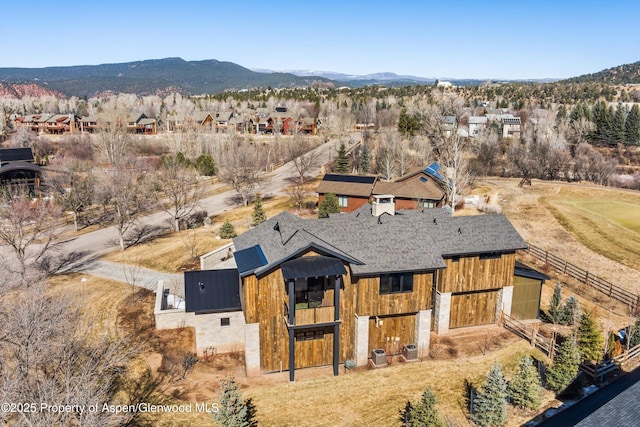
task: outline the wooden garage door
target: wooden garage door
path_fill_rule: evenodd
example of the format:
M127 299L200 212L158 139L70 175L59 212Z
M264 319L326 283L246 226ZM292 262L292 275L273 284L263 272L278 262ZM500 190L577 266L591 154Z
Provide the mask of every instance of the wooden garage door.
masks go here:
M498 290L493 291L478 292L459 294L453 294L451 298L450 322L449 327L454 328L491 324L495 323L496 309Z
M533 279L516 276L514 279L514 287L512 303L511 316L512 317L519 320L531 319L535 319L538 317L539 311L542 281L538 279Z

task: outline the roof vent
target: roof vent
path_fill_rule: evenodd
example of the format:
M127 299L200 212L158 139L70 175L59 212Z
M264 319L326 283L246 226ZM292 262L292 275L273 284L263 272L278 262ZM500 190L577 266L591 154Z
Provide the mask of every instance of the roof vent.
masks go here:
M462 234L461 228L458 228L457 232L459 233L457 234Z
M433 220L433 224L436 225L437 225L437 220L435 217Z

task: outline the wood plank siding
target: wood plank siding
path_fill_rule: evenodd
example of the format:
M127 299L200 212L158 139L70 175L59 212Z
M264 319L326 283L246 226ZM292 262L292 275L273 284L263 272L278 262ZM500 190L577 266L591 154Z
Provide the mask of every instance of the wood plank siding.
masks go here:
M421 310L431 309L433 276L433 272L417 272L413 274L413 291L409 292L380 295L380 277L361 277L353 278L358 289L356 311L359 316L376 316L393 315L407 313L416 313Z
M533 319L537 319L539 312L542 284L542 280L516 276L513 283L514 287L511 312L511 317L518 320Z
M369 355L373 349L383 348L387 354L397 354L401 352L404 345L415 343L415 324L416 318L415 314L406 314L408 315L379 317L377 318L370 318L369 327Z
M515 260L515 253L506 253L496 258L482 259L480 255L465 257L445 258L446 268L437 272L437 288L440 293L449 293L477 291L495 289L513 285L513 272Z
M451 300L450 323L448 327L452 329L461 327L484 325L495 323L496 309L498 290L488 291L457 294L452 295Z

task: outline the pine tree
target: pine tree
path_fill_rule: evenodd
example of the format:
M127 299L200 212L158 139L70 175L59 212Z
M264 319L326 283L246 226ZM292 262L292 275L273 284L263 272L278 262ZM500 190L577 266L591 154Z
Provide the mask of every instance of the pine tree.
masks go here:
M536 409L540 406L541 401L540 376L538 371L534 365L531 357L527 355L520 361L519 370L509 384L509 394L513 403L521 408Z
M267 220L266 215L262 205L262 201L260 193L257 193L254 199L251 226L254 227Z
M626 119L625 126L625 135L626 143L629 144L640 145L640 109L636 103L631 109L628 114Z
M364 144L361 152L360 159L360 164L362 173L365 174L369 173L371 165L369 149L367 144Z
M229 220L230 219L225 219L225 221L221 227L219 231L219 234L220 238L225 239L230 239L237 236L236 235L235 228L234 227Z
M318 211L318 218L328 218L330 213L340 213L340 207L336 195L332 193L326 193L324 196L323 201L320 203Z
M580 312L579 303L578 299L572 295L566 301L562 308L561 313L561 324L566 325L574 325L574 324L578 318Z
M196 170L203 176L213 176L217 174L217 167L215 161L211 155L206 154L202 154L196 159L195 166Z
M548 369L546 375L546 382L549 389L559 394L569 386L576 378L579 370L580 356L576 343L573 337L568 337L559 347L554 359L553 363Z
M346 148L344 143L341 143L335 162L335 166L334 170L336 173L345 174L349 173L350 169L349 161L348 157L346 153Z
M497 362L491 367L485 383L473 402L473 412L470 419L477 424L484 427L501 425L506 421L507 413L507 403L506 399L508 395L507 391L508 387L507 382L502 373L502 366Z
M597 326L593 315L587 311L581 315L577 335L577 344L582 360L594 361L598 362L601 358L602 355L603 339L602 333Z
M612 139L609 143L617 143L624 144L626 139L625 130L625 125L627 113L626 109L623 105L619 103L615 112L612 118Z
M223 427L254 427L258 425L255 417L256 411L251 399L243 401L239 386L231 375L220 382L221 387L218 392L219 400L218 410L211 413L214 420Z
M437 401L435 394L432 392L431 388L427 388L419 401L415 403L407 402L403 411L400 412L400 419L403 427L420 427L424 426L439 427L444 427L445 425L440 416L436 407Z
M628 336L629 342L629 346L630 348L635 347L635 346L640 344L640 318L637 318L632 329L629 338Z
M562 304L562 291L560 285L556 283L550 304L548 315L550 321L555 324L561 324L563 315Z

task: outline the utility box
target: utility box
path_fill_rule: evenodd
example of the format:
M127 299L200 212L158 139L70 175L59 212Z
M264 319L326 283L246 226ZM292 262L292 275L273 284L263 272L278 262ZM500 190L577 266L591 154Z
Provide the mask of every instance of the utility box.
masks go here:
M375 366L383 366L387 364L386 357L386 353L384 349L379 348L372 351L371 356L372 361Z
M403 355L405 359L409 361L412 360L417 360L418 358L418 350L415 344L408 344L403 347Z

